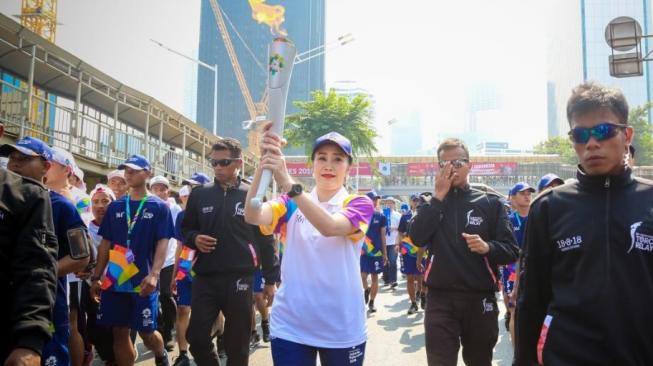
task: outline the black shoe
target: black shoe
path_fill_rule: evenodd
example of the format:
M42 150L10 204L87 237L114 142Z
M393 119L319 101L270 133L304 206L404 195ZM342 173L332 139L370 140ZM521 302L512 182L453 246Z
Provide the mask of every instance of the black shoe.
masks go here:
M169 366L168 353L167 355L167 351L163 356L159 357L155 357L155 365L158 366Z
M391 291L392 290L394 290L398 285L398 283L396 282L394 282L390 284Z
M365 303L366 304L368 304L369 303L370 289L365 289L364 297Z
M423 292L421 292L420 297L420 305L423 311L426 307L426 294Z
M261 323L261 327L263 335L263 340L265 343L269 343L270 341L270 332L269 321L262 321Z
M259 334L255 331L253 331L250 338L250 349L252 349L256 348L259 344L261 339Z
M374 300L370 300L369 303L368 307L368 311L371 313L375 313L377 310L374 305Z
M216 338L216 342L218 353L219 358L225 358L226 356L226 349L225 351L223 336L219 336Z
M409 306L408 315L412 315L418 312L419 310L416 302L412 302L410 308Z
M180 355L176 358L174 364L173 362L173 366L190 366L190 360L186 353L180 353Z

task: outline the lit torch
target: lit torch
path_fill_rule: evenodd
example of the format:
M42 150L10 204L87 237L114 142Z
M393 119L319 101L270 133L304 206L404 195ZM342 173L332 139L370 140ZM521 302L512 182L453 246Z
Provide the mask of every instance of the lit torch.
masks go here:
M269 46L268 89L268 120L272 121L271 131L280 136L283 134L286 106L288 91L296 53L296 49L293 43L282 37L277 37ZM283 22L283 14L282 7L278 6L270 6L259 0L249 0L252 7L254 18L270 25L274 33L285 35L285 32L279 28L280 23ZM251 201L251 205L255 208L261 207L263 198L270 183L272 178L272 172L267 169L263 170L256 195ZM264 10L273 10L276 16L272 17L263 17L260 13Z

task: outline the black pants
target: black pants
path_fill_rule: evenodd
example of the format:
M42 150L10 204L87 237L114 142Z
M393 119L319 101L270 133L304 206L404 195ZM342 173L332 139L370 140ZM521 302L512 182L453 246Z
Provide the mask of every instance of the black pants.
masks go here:
M162 269L160 275L160 281L159 285L160 289L160 294L159 298L161 315L158 321L158 328L165 342L171 341L172 335L172 329L174 328L176 319L176 302L173 295L170 291L170 283L171 283L174 266L171 265Z
M498 308L494 294L481 295L457 294L439 292L429 289L424 323L425 329L425 341L428 365L456 365L459 349L462 343L462 353L465 364L469 366L491 366L493 350L498 338Z
M244 366L248 364L253 302L252 288L253 276L249 275L221 274L209 275L197 275L193 278L191 306L192 310L187 336L191 353L198 366L216 366L221 365L214 344L211 340L211 329L220 311L225 315L225 324L223 337L225 349L230 366Z

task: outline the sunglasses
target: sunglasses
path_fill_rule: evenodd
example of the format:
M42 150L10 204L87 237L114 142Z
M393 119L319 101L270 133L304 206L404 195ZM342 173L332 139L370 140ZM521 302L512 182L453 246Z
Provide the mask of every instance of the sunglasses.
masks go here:
M226 167L230 165L232 162L242 160L239 158L234 158L232 159L212 159L211 158L210 163L212 167L217 167L218 165L222 167Z
M611 138L617 135L617 132L621 129L625 129L627 126L606 122L597 125L591 128L587 128L579 127L574 128L569 132L569 136L572 142L579 144L586 144L592 136L598 141L603 141Z
M457 159L455 160L449 160L451 161L443 160L438 162L440 168L443 169L449 162L455 168L461 168L468 164L470 160L466 159Z

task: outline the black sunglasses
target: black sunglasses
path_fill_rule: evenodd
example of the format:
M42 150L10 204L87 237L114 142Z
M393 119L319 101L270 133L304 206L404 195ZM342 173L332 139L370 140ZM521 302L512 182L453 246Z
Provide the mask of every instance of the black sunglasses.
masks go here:
M443 160L439 161L438 163L440 168L443 169L449 162L455 168L461 168L469 163L469 159L456 159L454 160L449 160L451 161Z
M593 127L589 128L578 127L574 128L569 132L569 136L572 142L579 144L586 144L592 136L598 141L603 141L611 138L617 135L618 130L627 128L625 125L620 125L608 122L603 122Z
M232 159L212 159L211 158L210 163L212 167L217 167L218 165L222 167L226 167L230 165L232 162L242 160L239 158L234 158Z

